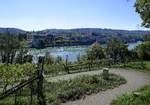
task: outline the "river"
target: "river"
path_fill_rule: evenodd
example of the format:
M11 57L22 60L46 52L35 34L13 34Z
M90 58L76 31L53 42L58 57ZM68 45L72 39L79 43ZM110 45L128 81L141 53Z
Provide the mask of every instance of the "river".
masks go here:
M56 57L60 56L61 57L64 59L66 59L66 57L68 57L68 61L69 61L73 62L77 60L77 56L81 56L85 54L87 49L89 48L89 46L85 46L81 45L83 46L72 46L56 47L50 47L43 49L30 49L32 50L28 53L34 56L33 61L37 61L37 57L40 56L44 56L47 51L51 56ZM129 43L128 45L128 49L130 50L134 48L136 48L134 47L140 43L142 42L138 42L136 43Z

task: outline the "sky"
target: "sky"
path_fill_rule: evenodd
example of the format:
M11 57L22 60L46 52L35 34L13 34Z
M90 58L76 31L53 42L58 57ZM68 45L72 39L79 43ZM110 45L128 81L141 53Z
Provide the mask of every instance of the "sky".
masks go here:
M145 29L143 28L138 28L138 24L139 26L141 24L141 20L139 16L135 11L135 8L133 7L135 0L129 0L129 2L126 1L128 0L0 0L0 27L12 27L30 31L34 30L53 29L62 29L83 28L102 28L121 29L130 30Z

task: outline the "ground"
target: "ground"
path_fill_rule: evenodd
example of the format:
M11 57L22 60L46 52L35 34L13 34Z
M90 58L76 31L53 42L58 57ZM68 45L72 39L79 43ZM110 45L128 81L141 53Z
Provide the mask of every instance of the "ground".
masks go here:
M121 95L125 93L133 91L141 87L142 86L150 84L150 73L148 72L144 72L146 73L142 72L133 70L115 69L110 69L110 73L112 73L123 76L127 81L127 83L116 88L107 90L108 91L101 92L97 94L94 94L90 96L87 96L83 99L82 99L75 101L65 103L64 105L109 105L113 99L117 98L116 97ZM48 81L53 81L66 80L74 78L77 76L86 74L90 75L94 75L97 74L102 73L102 70L97 70L99 71L92 71L80 73L72 74L61 76L53 77L51 78L47 78Z

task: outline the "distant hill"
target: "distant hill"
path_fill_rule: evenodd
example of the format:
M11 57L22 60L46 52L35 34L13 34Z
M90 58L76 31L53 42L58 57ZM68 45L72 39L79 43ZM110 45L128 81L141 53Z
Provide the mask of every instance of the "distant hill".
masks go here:
M110 29L92 28L86 28L68 29L47 29L39 31L33 31L35 32L29 31L25 31L20 29L14 28L0 28L0 32L6 32L8 31L12 33L28 33L28 35L31 35L31 39L30 39L32 42L30 44L31 47L34 47L39 48L39 46L47 47L56 46L64 46L81 45L89 45L95 42L96 41L100 43L108 43L106 42L114 37L118 38L123 41L130 43L133 43L139 41L143 41L143 35L148 34L150 34L150 31L136 30L122 30Z
M77 29L48 29L31 33L31 35L35 35L31 45L33 47L46 46L64 46L81 45L90 45L96 41L100 43L107 43L107 41L115 37L116 38L118 38L123 41L127 43L132 43L140 41L143 41L143 36L146 34L150 34L150 31L136 30L128 31L130 30L120 30L110 29L92 28L79 28Z
M110 39L114 37L120 38L121 40L125 40L127 42L133 42L142 41L143 35L148 34L150 34L150 31L138 30L125 30L109 29L93 28L79 28L77 29L48 29L36 32L39 33L41 33L53 35L56 36L54 37L60 36L64 38L62 39L75 40L79 42L84 40L86 42L90 42L91 40L91 43L96 40L100 42L101 43L105 43Z
M129 35L134 34L145 34L150 33L150 31L136 30L129 30L131 31L127 30L122 30L112 29L108 29L94 28L79 28L75 29L48 29L40 31L40 32L44 32L52 34L50 33L59 33L57 34L62 33L111 33L109 34L114 33L127 34L131 34Z
M23 29L13 28L0 28L0 32L3 33L4 32L17 33L25 33L27 31L21 30Z
M127 34L131 34L129 35L133 34L135 35L136 34L143 34L141 35L145 34L150 33L150 31L138 30L129 30L131 31L127 30L124 30L110 29L92 28L77 28L75 29L47 29L39 31L35 31L37 32L49 34L66 34L64 33L68 34L83 33L99 33L103 34L107 33L108 35L108 33L112 34L114 33L125 34L123 35ZM14 33L19 33L28 32L30 31L21 30L23 29L13 28L1 28L0 26L0 32L6 32L8 31Z

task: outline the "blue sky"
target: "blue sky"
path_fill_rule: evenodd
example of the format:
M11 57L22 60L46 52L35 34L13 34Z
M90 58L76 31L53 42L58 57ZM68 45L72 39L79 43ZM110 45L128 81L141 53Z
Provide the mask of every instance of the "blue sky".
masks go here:
M124 29L135 30L137 29L137 25L141 23L141 20L139 16L135 11L134 7L133 7L135 0L130 0L130 2L127 2L127 0L0 0L0 27L11 27L20 28L26 30L38 30L55 28L60 29L81 28L105 28L120 29Z

